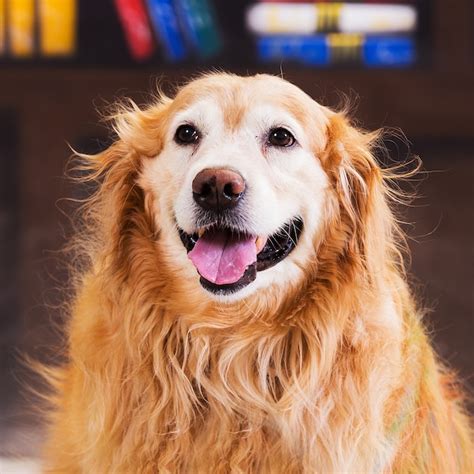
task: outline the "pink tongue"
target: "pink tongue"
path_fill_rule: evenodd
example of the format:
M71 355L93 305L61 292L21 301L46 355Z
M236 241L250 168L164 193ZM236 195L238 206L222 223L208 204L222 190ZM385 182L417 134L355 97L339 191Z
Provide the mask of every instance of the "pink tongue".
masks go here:
M218 231L216 232L206 232L196 243L193 249L188 255L202 277L216 284L229 284L237 282L243 275L248 266L252 264L256 261L257 257L255 240L255 236L242 236L230 235L224 231Z

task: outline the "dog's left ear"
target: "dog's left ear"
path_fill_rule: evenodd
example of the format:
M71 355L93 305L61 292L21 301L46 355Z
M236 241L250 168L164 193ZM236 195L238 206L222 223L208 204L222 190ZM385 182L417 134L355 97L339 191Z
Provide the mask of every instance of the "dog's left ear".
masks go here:
M346 250L356 257L365 266L377 265L377 259L384 259L385 244L384 239L390 235L393 220L386 194L386 186L384 182L383 173L374 156L373 151L380 138L380 132L365 132L351 125L345 113L330 113L327 131L327 145L323 158L323 162L332 182L337 201L340 228L345 232Z

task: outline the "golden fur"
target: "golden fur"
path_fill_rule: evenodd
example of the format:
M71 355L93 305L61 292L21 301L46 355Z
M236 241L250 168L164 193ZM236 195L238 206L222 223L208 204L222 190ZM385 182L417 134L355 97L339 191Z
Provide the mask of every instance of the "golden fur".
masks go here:
M271 285L242 300L226 304L205 297L201 291L181 279L161 239L161 223L152 209L154 197L140 182L143 162L160 153L169 116L209 91L221 90L238 81L269 81L268 75L244 79L224 74L212 74L183 87L174 100L162 97L144 110L123 107L115 117L116 143L99 155L86 157L90 180L100 180L100 187L85 207L78 247L86 268L76 274L77 288L68 324L68 363L49 372L54 391L50 433L44 456L44 472L88 473L223 472L329 473L334 472L473 473L471 432L453 376L436 359L407 285L399 244L404 239L391 209L390 172L382 170L371 153L379 135L352 127L345 113L326 110L327 122L323 125L307 114L298 96L289 95L286 107L309 127L317 127L325 142L317 154L330 181L325 200L324 224L314 239L315 256L304 268L304 281L281 290ZM221 98L228 128L236 127L247 105L230 94Z

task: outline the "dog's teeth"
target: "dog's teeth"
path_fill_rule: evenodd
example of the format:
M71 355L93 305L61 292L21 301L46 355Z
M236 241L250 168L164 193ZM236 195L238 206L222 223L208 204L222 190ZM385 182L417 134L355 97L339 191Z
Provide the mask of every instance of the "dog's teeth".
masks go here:
M199 229L197 233L198 233L198 237L201 238L205 231L205 230L206 229L202 228L200 229Z
M266 243L267 239L267 237L263 236L258 236L255 243L256 243L256 248L258 254L264 247Z

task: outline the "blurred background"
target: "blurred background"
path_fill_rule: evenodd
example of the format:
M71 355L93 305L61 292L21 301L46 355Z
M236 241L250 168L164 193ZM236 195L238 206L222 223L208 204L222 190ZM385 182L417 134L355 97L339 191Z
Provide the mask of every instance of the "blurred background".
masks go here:
M8 457L36 457L42 436L41 424L23 385L38 383L21 365L22 353L44 360L56 360L63 321L60 308L67 286L64 259L59 252L68 234L70 207L60 199L67 197L83 197L87 191L72 186L63 175L71 153L67 143L88 154L100 151L111 142L111 134L101 122L97 110L119 97L131 97L144 104L159 82L166 92L202 71L220 69L242 74L265 72L283 76L326 105L337 106L343 93L356 100L358 123L366 128L400 127L411 142L409 146L396 137L387 142L393 161L404 161L412 154L420 155L428 172L420 177L417 200L404 212L412 255L410 267L414 288L423 304L430 309L426 319L440 356L459 371L467 386L471 385L474 366L472 276L473 251L474 69L474 3L470 0L430 0L332 2L212 0L0 0L0 445L0 472L21 472L19 465L9 464ZM24 464L22 472L35 472L34 464Z

